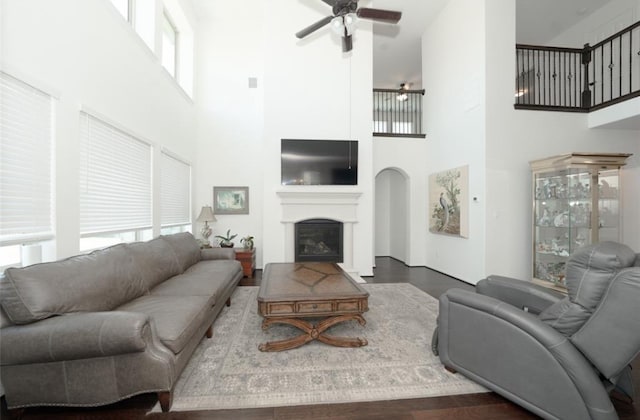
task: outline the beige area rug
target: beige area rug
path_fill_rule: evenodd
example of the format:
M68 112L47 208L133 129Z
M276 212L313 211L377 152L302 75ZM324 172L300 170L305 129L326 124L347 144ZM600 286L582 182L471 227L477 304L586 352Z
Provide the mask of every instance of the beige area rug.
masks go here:
M282 352L263 353L257 349L261 342L293 337L300 330L284 325L273 325L266 332L261 329L262 318L257 314L257 287L238 287L232 297L231 307L225 308L214 324L213 339L203 339L176 385L172 410L178 411L212 409L228 409L388 400L483 392L488 390L460 376L447 372L430 350L430 343L438 311L438 301L410 284L370 284L362 285L370 292L369 311L364 316L368 323L363 327L352 321L334 326L330 331L333 335L358 336L368 339L368 346L357 348L338 348L314 341L299 348Z

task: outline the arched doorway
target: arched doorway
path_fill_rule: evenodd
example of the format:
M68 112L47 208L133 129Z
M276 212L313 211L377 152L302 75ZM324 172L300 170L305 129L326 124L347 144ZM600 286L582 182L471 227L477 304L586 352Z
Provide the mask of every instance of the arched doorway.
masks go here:
M375 211L374 256L389 256L406 263L409 261L409 245L410 241L409 218L409 178L405 172L397 168L386 168L378 173L375 179Z

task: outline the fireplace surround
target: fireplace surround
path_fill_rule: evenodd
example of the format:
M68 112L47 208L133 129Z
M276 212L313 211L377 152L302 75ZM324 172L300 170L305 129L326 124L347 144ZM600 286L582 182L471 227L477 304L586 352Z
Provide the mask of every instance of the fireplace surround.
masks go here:
M353 257L354 249L354 226L358 221L358 204L362 193L357 191L334 190L306 187L290 187L276 192L280 200L281 208L281 222L284 226L284 258L280 261L289 262L295 262L295 223L310 219L329 219L343 223L343 261L342 266L345 271L357 274L354 265Z

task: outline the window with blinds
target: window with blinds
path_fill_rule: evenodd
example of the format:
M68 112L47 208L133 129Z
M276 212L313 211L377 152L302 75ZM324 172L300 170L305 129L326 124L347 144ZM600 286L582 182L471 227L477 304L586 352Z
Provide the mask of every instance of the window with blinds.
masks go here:
M191 224L191 169L190 165L162 150L160 165L160 196L161 226L164 228Z
M0 246L13 245L52 238L54 234L53 223L53 132L54 102L51 96L3 72L0 72Z
M89 114L81 112L80 209L80 232L83 237L112 232L123 232L152 228L152 188L151 165L151 145Z

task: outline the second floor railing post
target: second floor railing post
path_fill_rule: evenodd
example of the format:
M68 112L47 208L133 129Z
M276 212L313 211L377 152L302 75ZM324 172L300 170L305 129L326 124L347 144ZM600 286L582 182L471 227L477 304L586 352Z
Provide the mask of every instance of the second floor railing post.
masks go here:
M581 107L588 110L591 106L591 91L589 85L589 64L591 61L591 48L588 43L584 44L584 48L582 54L582 63L584 74L583 81L584 79L583 89L581 97Z
M640 57L640 20L593 45L587 43L581 48L573 48L516 44L516 90L514 108L519 109L541 109L553 111L589 112L634 98L640 97L640 61L635 53Z

